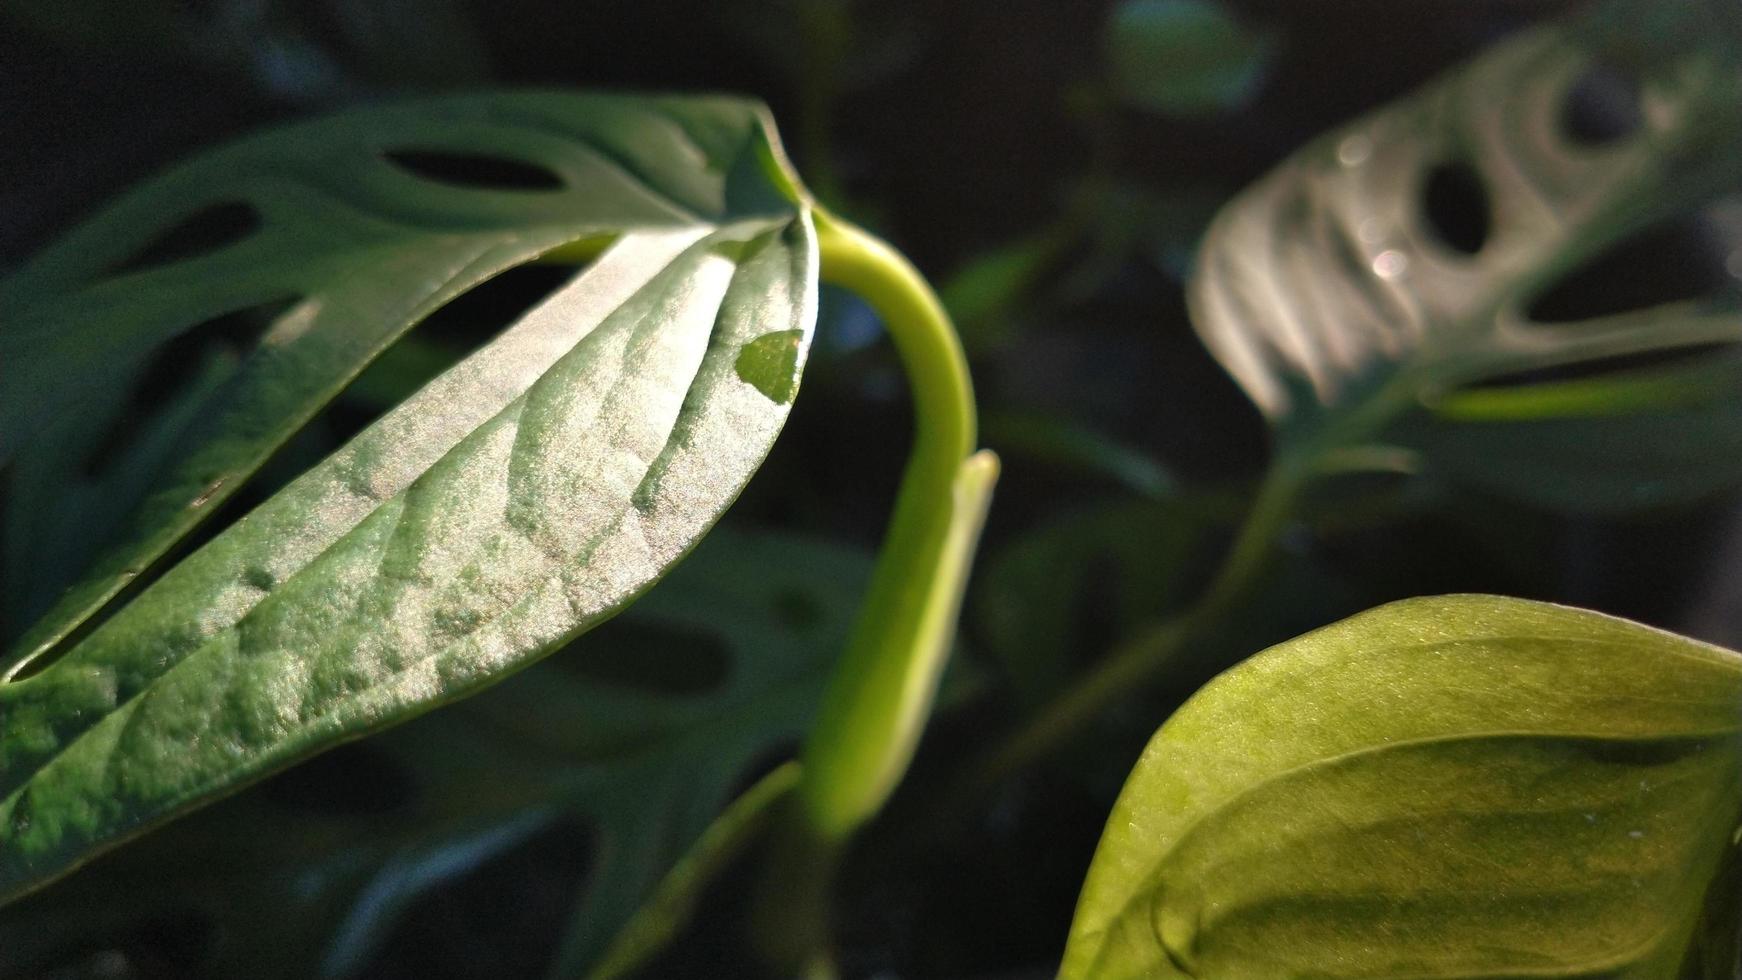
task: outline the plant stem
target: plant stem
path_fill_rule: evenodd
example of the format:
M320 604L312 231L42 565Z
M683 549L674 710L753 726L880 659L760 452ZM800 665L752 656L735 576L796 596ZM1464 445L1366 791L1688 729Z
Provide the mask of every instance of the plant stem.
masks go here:
M777 833L770 835L766 862L751 898L749 928L755 953L765 965L782 976L820 978L833 976L830 917L834 882L842 854L843 841L821 837L805 817L796 799L783 800L775 822Z
M826 838L843 839L880 808L909 763L953 640L962 593L997 468L996 457L975 451L975 410L965 357L946 313L921 275L889 246L837 218L817 214L822 278L858 292L878 313L889 332L909 378L917 421L914 443L866 599L802 753L806 775L799 789L811 824Z
M1314 478L1335 472L1408 470L1411 464L1399 451L1371 442L1400 411L1413 401L1421 383L1411 373L1401 372L1331 423L1309 430L1280 449L1269 466L1252 505L1214 577L1192 608L1178 617L1141 628L1071 688L1044 708L1020 731L987 756L947 813L956 815L1004 778L1047 754L1080 732L1086 724L1121 696L1154 680L1186 645L1201 636L1243 602L1270 559L1276 538L1291 517L1302 491Z
M801 754L803 766L798 796L784 812L777 848L753 899L752 938L770 966L787 975L829 977L829 898L844 847L854 831L879 810L909 764L953 641L962 593L999 464L991 452L975 452L976 415L965 355L946 313L921 275L889 246L844 221L816 212L822 278L858 292L882 318L909 378L917 429L890 523L864 603Z
M1118 698L1153 680L1183 647L1241 603L1269 561L1275 540L1292 512L1296 499L1309 477L1298 455L1283 456L1270 468L1247 515L1216 574L1192 609L1175 618L1151 624L1114 649L1099 665L1067 691L1044 707L1028 725L990 754L975 771L961 802L965 805L1007 777L1066 742Z

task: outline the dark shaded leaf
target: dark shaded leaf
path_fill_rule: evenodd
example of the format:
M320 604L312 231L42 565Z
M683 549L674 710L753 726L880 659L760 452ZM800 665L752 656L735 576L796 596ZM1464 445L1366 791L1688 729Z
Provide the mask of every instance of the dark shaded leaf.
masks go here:
M1211 0L1126 0L1115 8L1108 28L1107 47L1115 93L1126 103L1166 115L1191 116L1233 109L1248 100L1262 80L1273 46L1270 39L1242 25L1222 4Z

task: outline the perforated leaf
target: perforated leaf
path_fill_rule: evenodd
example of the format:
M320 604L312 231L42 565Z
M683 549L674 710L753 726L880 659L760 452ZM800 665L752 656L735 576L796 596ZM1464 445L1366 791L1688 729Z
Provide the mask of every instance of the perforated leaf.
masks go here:
M1170 719L1147 748L1114 808L1081 896L1062 973L1066 977L1569 977L1666 978L1718 950L1690 951L1690 939L1703 927L1717 935L1735 920L1734 891L1718 877L1742 837L1742 655L1624 621L1558 606L1480 595L1396 602L1272 648L1211 682Z
M1415 95L1328 134L1306 147L1227 205L1208 232L1190 290L1194 322L1204 341L1277 427L1284 450L1307 456L1352 446L1384 445L1418 451L1426 473L1566 508L1608 510L1698 496L1734 479L1736 387L1707 385L1714 369L1703 348L1742 340L1736 291L1587 319L1544 319L1531 311L1562 277L1633 233L1742 183L1742 24L1716 4L1610 3L1583 21L1517 36ZM1689 357L1659 384L1637 384L1627 357L1681 351ZM1561 468L1566 458L1602 446L1606 472L1600 481ZM1578 122L1583 112L1625 117L1630 105L1638 114L1632 131L1592 131ZM1560 380L1539 388L1520 374L1571 368L1599 372L1564 390ZM1517 381L1498 397L1480 384ZM1479 425L1467 411L1478 394L1484 407ZM1705 395L1689 400L1685 388L1703 386Z
M494 681L608 617L645 590L705 532L756 469L784 420L815 318L816 258L813 230L755 110L742 104L529 96L422 105L415 132L488 138L508 151L526 147L554 170L584 166L591 212L561 220L534 199L370 194L404 175L359 171L358 146L377 147L397 115L342 117L291 142L312 160L300 177L441 230L413 235L384 218L320 211L320 220L360 227L360 248L329 255L306 225L147 274L63 295L56 291L76 256L59 251L9 285L7 296L50 297L8 337L34 379L62 376L100 355L120 361L188 320L169 311L178 290L218 309L247 291L310 275L312 295L273 326L267 342L203 417L241 424L167 464L177 473L207 450L245 471L276 438L286 390L271 379L324 374L334 386L360 367L352 323L379 324L360 304L417 309L432 275L444 290L473 278L479 254L503 264L606 232L615 239L596 262L500 338L438 378L324 462L169 571L44 670L0 687L0 896L34 887L102 849L317 750L415 715ZM23 433L51 397L43 380L5 389L6 436ZM98 319L55 333L65 309L111 307L116 316L136 302L156 326L129 330ZM581 133L563 157L561 136L486 121L556 118ZM268 247L296 252L298 262L256 269L247 256ZM294 383L293 416L332 392ZM584 136L602 129L624 153L603 153ZM146 551L164 546L189 525L177 518L174 532L152 533ZM160 207L161 187L120 207ZM309 189L292 179L280 189L302 202ZM784 355L761 356L774 335Z
M707 228L792 214L792 178L775 164L771 128L757 105L725 99L660 99L545 93L448 98L360 110L255 136L182 165L127 194L0 283L0 464L12 462L5 512L4 609L14 635L36 621L8 658L16 662L52 648L231 496L268 456L405 330L470 287L564 245L593 250L616 235L641 230ZM199 383L178 394L153 390L153 382L205 360ZM135 434L118 445L115 431L126 426Z

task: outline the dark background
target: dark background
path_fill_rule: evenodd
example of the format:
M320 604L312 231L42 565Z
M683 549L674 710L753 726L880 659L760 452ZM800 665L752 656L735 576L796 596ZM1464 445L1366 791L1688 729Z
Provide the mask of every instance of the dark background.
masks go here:
M1723 573L1742 546L1733 500L1603 521L1560 517L1469 494L1361 514L1366 487L1302 517L1260 607L1161 691L1145 692L1059 761L1009 783L964 826L915 842L913 833L961 759L1024 712L989 648L1002 610L1034 601L988 569L1042 536L1109 509L1132 514L1125 541L1090 542L1055 579L1069 627L1052 656L1075 667L1092 662L1132 626L1187 599L1214 562L1268 449L1262 421L1190 332L1181 285L1194 238L1215 206L1313 135L1395 97L1516 28L1578 5L1527 0L1303 0L1231 4L1243 22L1274 37L1274 57L1249 103L1184 119L1120 106L1107 94L1103 28L1115 4L1072 0L794 0L734 3L404 0L0 3L0 273L118 190L195 151L263 126L351 104L496 85L741 92L770 103L798 167L826 203L883 234L946 288L978 259L1037 235L1057 238L1039 276L967 333L990 444L1006 461L965 621L964 652L980 690L937 720L897 801L848 866L837 922L848 976L1049 976L1109 800L1148 733L1213 670L1275 641L1394 597L1457 591L1501 592L1591 606L1736 646L1742 638L1735 583ZM910 425L900 376L862 306L830 293L810 374L786 435L732 521L795 529L875 547L892 496ZM533 969L548 955L572 866L537 840L420 904L378 965L380 975L497 976ZM750 872L741 867L715 887L694 930L649 975L754 975L736 940ZM174 976L199 969L200 940L174 922L116 939L115 976ZM1146 568L1129 546L1167 523L1170 506L1210 514L1210 531L1164 569ZM1106 440L1165 480L1117 479L1047 434L1057 426ZM341 770L300 790L343 800L379 788L379 776ZM1630 267L1644 281L1686 258L1660 250ZM497 318L510 318L527 300L496 292ZM56 976L92 975L89 957Z

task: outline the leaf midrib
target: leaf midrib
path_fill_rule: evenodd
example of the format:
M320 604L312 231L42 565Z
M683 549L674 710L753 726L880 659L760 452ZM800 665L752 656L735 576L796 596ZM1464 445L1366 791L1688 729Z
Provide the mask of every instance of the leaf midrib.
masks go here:
M349 480L341 481L348 491L374 503L373 507L349 530L307 561L291 575L264 591L269 597L319 564L321 559L346 542L368 521L374 519L385 508L397 504L402 514L406 502L424 485L425 475L462 448L473 435L491 425L500 424L511 413L516 416L523 410L531 392L529 388L488 420L476 427L428 467L404 489L383 500ZM351 691L345 701L354 700L403 676L410 669L442 655L492 623L547 595L554 582L560 587L561 576L550 576L515 602L478 621L466 635L440 647L426 649L420 656L402 661L390 671L372 678L369 684ZM268 600L264 597L233 623L150 679L147 683L110 711L106 718L125 712L137 713L137 705L164 680L190 662L207 663L214 649L222 650L221 637L234 634L239 636L245 625L256 617ZM70 752L100 728L101 724L92 724L39 760L36 766L2 802L13 803L31 787L38 775ZM316 730L340 708L343 702L306 719L273 740L280 744L291 742ZM586 555L618 528L629 510L635 507L633 495L627 506L593 536L582 549L577 561L584 564ZM463 690L448 690L394 720L402 721L461 697ZM515 522L505 520L502 527L511 529L548 558L539 541ZM198 799L211 791L203 782L195 792L182 794ZM675 425L660 455L664 456L673 449L671 439L680 429ZM718 327L717 317L706 350L713 349ZM389 540L398 540L397 526L389 535ZM634 594L639 595L655 583L649 582ZM593 335L589 333L576 340L577 346ZM392 548L390 544L383 547L382 557L386 556ZM271 758L270 750L256 757ZM552 649L561 644L561 640L551 643ZM738 276L740 267L735 267L733 277ZM377 725L364 730L371 731L383 726ZM123 724L124 728L132 722L130 717ZM587 624L576 631L583 630L594 624ZM517 437L516 456L520 448Z
M1635 737L1573 731L1483 730L1395 741L1360 747L1273 772L1221 799L1198 815L1178 833L1146 876L1153 878L1169 856L1179 849L1217 814L1246 799L1270 788L1272 783L1303 775L1317 769L1346 763L1394 751L1428 746L1515 740L1536 740L1556 742L1596 742L1623 745L1657 741L1742 740L1742 721L1737 726L1723 729L1680 732L1670 735ZM1120 905L1116 913L1106 918L1104 925L1085 935L1105 937L1115 925L1128 919L1137 903L1151 900L1158 883L1153 880L1131 893ZM1103 941L1091 966L1098 968L1103 963L1111 948Z

